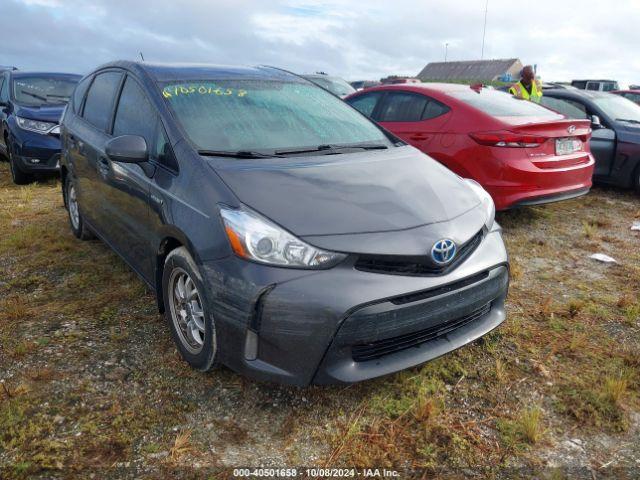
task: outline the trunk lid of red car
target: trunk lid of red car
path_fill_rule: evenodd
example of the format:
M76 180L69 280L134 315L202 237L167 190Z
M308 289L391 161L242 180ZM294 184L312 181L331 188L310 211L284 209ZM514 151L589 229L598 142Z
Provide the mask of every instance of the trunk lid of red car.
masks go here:
M589 139L591 135L591 129L589 120L564 119L550 121L547 119L527 117L499 117L505 126L504 138L506 142L510 141L514 144L519 143L531 161L539 168L563 168L590 162L590 154Z

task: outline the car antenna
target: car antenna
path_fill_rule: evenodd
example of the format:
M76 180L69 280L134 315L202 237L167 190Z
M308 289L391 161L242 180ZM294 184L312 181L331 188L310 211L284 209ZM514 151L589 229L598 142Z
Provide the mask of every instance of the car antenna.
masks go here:
M145 60L142 52L139 52L139 54L141 58L141 59L144 63Z

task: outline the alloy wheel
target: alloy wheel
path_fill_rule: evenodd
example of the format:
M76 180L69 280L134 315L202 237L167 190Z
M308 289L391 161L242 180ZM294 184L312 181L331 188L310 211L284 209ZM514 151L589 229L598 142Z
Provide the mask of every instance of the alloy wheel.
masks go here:
M171 274L168 284L171 314L173 323L182 343L187 350L193 354L197 354L202 350L205 340L205 314L201 297L195 284L189 274L181 268L176 267Z
M73 228L77 231L80 227L80 217L77 199L75 187L73 182L69 181L69 186L67 192L67 199L69 215Z

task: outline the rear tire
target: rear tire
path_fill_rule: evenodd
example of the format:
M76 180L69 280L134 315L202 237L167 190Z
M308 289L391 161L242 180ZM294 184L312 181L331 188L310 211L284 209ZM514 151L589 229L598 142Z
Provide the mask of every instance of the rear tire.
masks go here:
M638 194L640 194L640 163L639 163L635 171L633 181L633 186Z
M10 164L10 168L12 179L14 184L19 185L25 185L33 182L34 178L32 175L22 172L17 165L16 161L13 156L10 145L7 142L7 152L8 160Z
M198 267L186 248L179 247L169 253L164 264L162 283L162 289L165 308L164 314L179 352L184 360L194 368L200 371L208 371L216 365L218 356L216 328L213 317L205 297L206 290Z
M94 238L93 234L86 225L80 212L79 204L77 198L75 184L70 174L67 174L65 178L64 187L64 195L65 205L68 211L70 226L73 233L78 239L87 240Z

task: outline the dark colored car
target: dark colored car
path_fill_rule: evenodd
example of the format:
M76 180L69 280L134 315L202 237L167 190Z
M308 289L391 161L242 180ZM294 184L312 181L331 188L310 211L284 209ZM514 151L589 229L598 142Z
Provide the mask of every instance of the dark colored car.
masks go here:
M640 105L640 89L631 89L629 90L622 90L614 91L610 92L621 96L627 99L632 101L637 104Z
M81 81L62 121L63 154L61 175L72 231L81 239L94 233L112 247L154 290L182 357L203 372L219 362L254 378L300 385L364 380L423 363L482 336L505 320L504 301L508 286L508 260L490 196L477 183L459 178L409 145L404 144L333 95L296 75L269 67L243 68L157 65L119 61L100 67Z
M609 93L574 90L568 90L549 90L544 93L542 104L549 108L561 113L569 118L582 120L587 119L592 122L591 150L596 161L593 180L626 188L634 187L640 192L640 106L620 96Z
M310 74L308 75L302 75L302 77L326 89L335 95L343 98L357 91L348 83L339 77L329 76L325 74Z
M359 80L361 81L354 81L350 82L350 85L357 91L372 87L377 86L381 84L381 82L377 81Z
M72 74L13 71L9 70L0 74L0 151L9 161L13 181L17 184L26 184L33 180L35 174L58 172L60 153L59 122L67 102L81 76Z
M591 187L594 162L589 150L590 125L588 121L571 121L534 103L515 99L511 95L478 85L470 86L457 84L423 83L417 84L378 86L352 95L346 101L396 135L441 163L462 177L475 179L491 194L498 211L518 206L546 203L584 195Z
M601 91L608 92L619 89L618 82L614 80L592 79L588 79L584 80L572 80L570 85L576 88L581 90L596 91Z

